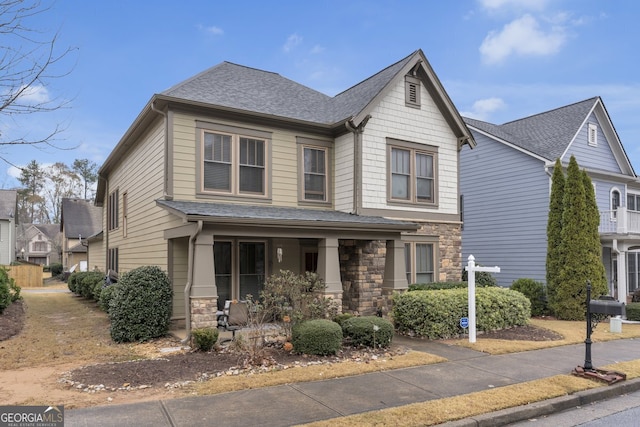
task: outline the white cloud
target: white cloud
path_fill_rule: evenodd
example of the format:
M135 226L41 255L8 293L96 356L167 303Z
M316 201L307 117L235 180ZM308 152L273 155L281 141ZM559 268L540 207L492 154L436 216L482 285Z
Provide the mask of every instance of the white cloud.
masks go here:
M21 103L32 105L44 104L50 101L49 91L45 86L41 85L31 85L33 86L26 87L24 86L19 89L23 91L18 98L18 101Z
M197 28L202 32L207 34L216 35L220 35L224 34L224 30L222 28L215 26L206 26L199 24L198 24Z
M283 47L284 52L289 52L294 48L302 43L303 38L296 33L294 33L288 37Z
M474 102L470 111L464 112L459 112L463 116L480 120L487 121L492 113L502 109L506 106L505 102L500 98L493 97L491 98L481 99Z
M557 53L568 38L564 29L559 26L553 26L546 32L541 29L537 20L527 13L520 18L506 24L500 32L493 31L488 34L479 49L484 61L489 64L496 64L502 62L510 55L533 56L545 56Z
M479 4L485 9L491 11L495 11L507 8L509 9L526 10L544 10L549 2L548 0L478 0Z
M313 54L317 54L321 53L326 49L322 46L320 45L316 45L311 49L310 53Z

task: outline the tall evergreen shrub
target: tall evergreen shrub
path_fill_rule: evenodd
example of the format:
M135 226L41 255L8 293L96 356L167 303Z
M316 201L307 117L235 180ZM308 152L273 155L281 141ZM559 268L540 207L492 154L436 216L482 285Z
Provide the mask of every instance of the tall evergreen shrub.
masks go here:
M589 247L590 251L590 258L586 262L586 266L592 269L590 273L592 289L592 298L596 298L602 295L608 294L608 288L605 268L602 259L602 246L600 240L599 228L600 222L600 214L595 195L595 191L591 180L585 170L582 171L583 182L585 189L587 216L588 225L586 229L590 243Z
M563 263L563 258L561 242L562 221L564 200L565 177L560 159L556 159L552 179L547 228L547 246L546 269L547 296L550 302L555 300L555 290L559 280L560 270Z

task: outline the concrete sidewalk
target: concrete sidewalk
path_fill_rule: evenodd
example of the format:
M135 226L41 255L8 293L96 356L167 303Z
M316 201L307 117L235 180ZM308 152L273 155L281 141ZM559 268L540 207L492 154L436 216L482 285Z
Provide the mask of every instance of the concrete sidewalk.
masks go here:
M577 366L584 365L585 345L574 345L503 355L489 355L458 346L451 346L436 342L394 337L394 343L447 358L448 362L322 381L300 383L208 396L191 397L127 405L112 405L65 411L65 426L193 426L288 426L415 403L455 396L562 374L568 374ZM503 425L514 422L640 389L640 380L631 380L560 398L450 423L451 426ZM640 358L640 339L627 339L592 344L592 361L594 367Z

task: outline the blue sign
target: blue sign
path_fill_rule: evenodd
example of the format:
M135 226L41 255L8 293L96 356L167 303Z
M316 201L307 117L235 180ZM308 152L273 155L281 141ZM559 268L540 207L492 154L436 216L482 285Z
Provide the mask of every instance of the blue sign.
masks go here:
M460 320L460 327L465 329L469 327L469 321L468 317L462 317Z

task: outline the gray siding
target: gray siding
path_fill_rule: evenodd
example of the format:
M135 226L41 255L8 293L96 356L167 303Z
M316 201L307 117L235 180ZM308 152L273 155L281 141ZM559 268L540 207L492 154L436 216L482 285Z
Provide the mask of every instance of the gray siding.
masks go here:
M470 151L466 146L461 153L461 193L464 197L464 228L462 234L463 265L467 263L468 255L473 254L477 263L487 266L500 266L501 272L494 275L501 286L510 286L517 278L530 278L540 281L545 281L546 245L546 227L548 212L550 180L545 171L543 162L473 131L478 146Z
M596 116L592 113L579 132L567 151L563 158L563 162L568 162L571 156L574 155L580 166L584 168L596 169L618 173L622 172L614 156L600 124L597 120ZM588 123L596 124L598 133L596 147L589 146L588 141Z

